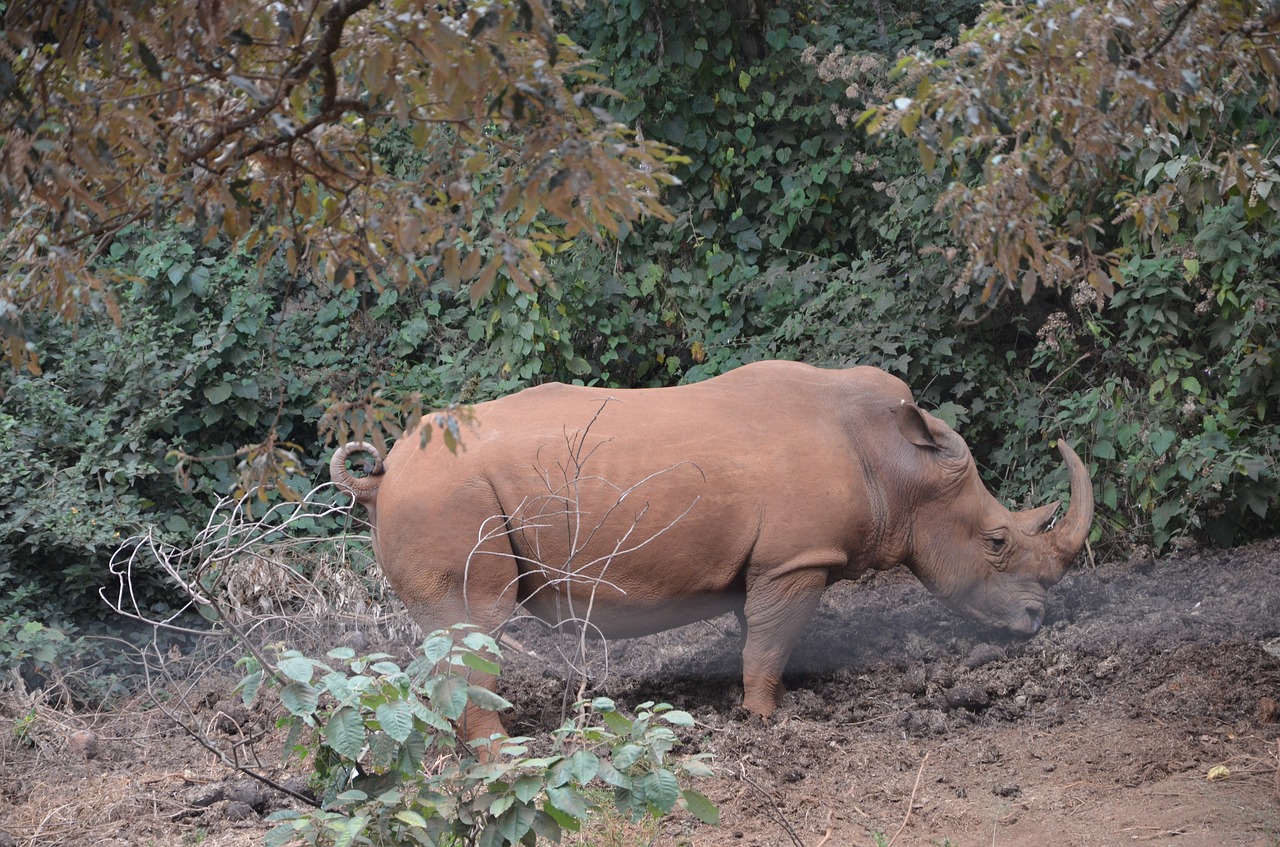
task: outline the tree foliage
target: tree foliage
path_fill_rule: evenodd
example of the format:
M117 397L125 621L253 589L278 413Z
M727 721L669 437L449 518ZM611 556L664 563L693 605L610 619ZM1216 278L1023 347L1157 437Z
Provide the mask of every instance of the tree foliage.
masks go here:
M1055 2L990 3L953 49L942 53L919 51L899 62L901 95L864 113L871 131L885 132L895 127L916 141L925 167L946 164L951 183L938 199L969 259L959 284L978 284L984 300L1018 289L1026 300L1038 285L1068 286L1080 279L1107 298L1124 279L1125 260L1137 248L1155 249L1178 228L1179 220L1240 197L1249 217L1275 220L1280 208L1280 165L1275 134L1258 138L1255 122L1266 114L1273 128L1280 111L1280 7L1273 3L1226 0ZM1116 238L1117 225L1132 222L1138 242L1121 244Z
M602 92L575 44L557 30L549 9L537 0L511 0L472 6L411 0L294 0L286 3L251 0L50 4L33 0L5 2L0 40L0 253L0 311L14 363L37 367L36 353L21 338L22 317L32 309L71 315L86 304L115 311L112 286L99 261L125 229L142 222L176 222L207 242L219 237L253 251L263 265L280 255L292 271L348 287L362 274L382 285L401 286L413 279L470 282L472 299L482 297L500 276L527 290L549 279L542 256L578 236L612 232L645 215L664 216L657 191L668 180L665 148L642 140L591 103ZM390 133L406 133L420 154L406 162L383 144Z

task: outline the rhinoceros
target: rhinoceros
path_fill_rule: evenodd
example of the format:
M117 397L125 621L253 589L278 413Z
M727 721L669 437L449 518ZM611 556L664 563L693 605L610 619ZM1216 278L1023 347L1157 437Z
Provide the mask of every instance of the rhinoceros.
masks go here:
M639 636L735 611L744 626L743 707L766 718L780 704L783 668L827 585L904 564L950 608L995 627L1030 636L1043 625L1048 587L1059 581L1084 546L1093 516L1093 488L1084 464L1064 441L1057 442L1070 479L1070 508L1051 529L1059 503L1013 513L985 489L966 443L949 425L916 406L906 383L877 368L823 369L795 362L765 360L701 382L669 388L619 389L545 384L473 406L460 427L460 444L448 445L430 416L398 441L383 461L371 445L355 441L335 451L330 476L369 511L375 557L396 593L425 631L466 621L493 632L512 617L518 607L555 624L573 620L606 638ZM469 739L503 731L497 714L472 707L464 717ZM372 452L378 463L370 474L358 477L347 468L348 456Z

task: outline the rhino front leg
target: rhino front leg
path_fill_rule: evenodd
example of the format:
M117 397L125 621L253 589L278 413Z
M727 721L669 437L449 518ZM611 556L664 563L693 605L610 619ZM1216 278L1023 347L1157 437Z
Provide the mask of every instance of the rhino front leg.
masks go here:
M782 674L795 644L810 620L826 585L829 565L818 567L796 563L783 569L779 576L767 575L748 584L744 613L746 634L743 656L744 708L763 717L769 716L778 706L785 691L782 681Z

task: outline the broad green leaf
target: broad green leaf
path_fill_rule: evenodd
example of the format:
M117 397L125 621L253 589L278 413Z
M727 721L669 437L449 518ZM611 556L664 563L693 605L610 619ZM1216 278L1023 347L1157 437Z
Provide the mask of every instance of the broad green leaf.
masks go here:
M426 820L420 813L408 809L399 811L395 814L395 818L416 828L424 828L428 825Z
M427 750L427 741L421 732L413 731L400 746L396 767L401 773L410 774L421 771Z
M280 660L277 665L278 670L290 679L303 683L309 683L314 673L314 665L311 659L300 656L295 656Z
M495 663L490 661L475 653L465 653L462 657L462 663L466 666L477 671L495 676L499 674L501 668Z
M470 649L476 652L486 652L499 657L501 654L496 642L492 637L485 633L472 629L467 632L463 638L463 644Z
M366 727L359 713L351 706L342 706L330 716L324 731L326 742L335 752L351 761L358 760L366 739Z
M348 677L336 672L330 672L320 679L320 685L341 704L349 705L359 698L359 692L351 683Z
M306 682L292 682L280 690L280 698L282 703L290 713L299 716L308 716L313 715L318 705L319 691Z
M644 754L643 748L635 744L628 743L615 750L611 757L613 765L619 770L624 772L640 761Z
M337 794L334 798L338 802L346 804L364 802L369 799L366 792L356 789L350 789Z
M375 710L375 715L383 731L398 742L405 742L413 728L413 715L409 706L405 701L396 699L379 705Z
M232 396L232 385L226 382L222 382L207 386L202 390L208 402L216 406L224 403Z
M631 788L632 784L631 778L617 770L608 760L600 762L600 767L598 775L601 780L610 785L620 788Z
M409 704L411 710L416 717L432 728L444 732L451 732L452 728L447 719L437 711L413 699Z
M469 686L465 678L455 674L447 674L431 678L426 685L431 703L440 713L450 720L455 720L461 716L466 706Z
M647 801L663 813L669 813L679 798L680 790L676 777L668 770L663 768L644 775L642 780Z
M259 670L248 675L239 683L238 687L242 701L247 706L251 705L260 687L263 677L263 672Z
M592 753L586 750L577 750L565 761L564 765L578 785L585 785L593 779L600 770L600 760Z
M586 801L578 791L573 786L561 786L557 787L548 787L546 794L548 800L554 808L577 820L583 820L589 814L589 807Z
M452 649L453 641L448 634L434 635L426 639L422 645L421 649L426 660L433 665L446 657Z
M681 793L682 804L686 810L703 822L717 827L720 822L720 814L718 808L704 795L694 789L684 789Z
M563 835L562 825L555 815L540 809L536 814L533 823L533 830L539 838L552 843L559 843ZM577 826L563 826L572 831L576 831Z
M1172 444L1176 437L1176 433L1171 430L1159 429L1149 434L1148 443L1154 453L1157 457L1163 457Z
M466 691L467 696L477 707L495 711L505 710L512 707L511 703L488 689L474 685L468 685Z
M662 719L673 725L684 727L690 727L695 725L695 721L691 714L682 710L671 710L661 715Z
M362 815L347 819L338 829L335 835L333 843L334 847L350 847L367 826L369 817Z
M522 802L529 802L536 798L542 791L544 784L542 776L530 774L518 778L512 786L512 793Z
M526 803L520 803L509 808L502 812L496 823L496 828L505 841L510 844L514 844L521 840L533 827L537 812L536 808Z

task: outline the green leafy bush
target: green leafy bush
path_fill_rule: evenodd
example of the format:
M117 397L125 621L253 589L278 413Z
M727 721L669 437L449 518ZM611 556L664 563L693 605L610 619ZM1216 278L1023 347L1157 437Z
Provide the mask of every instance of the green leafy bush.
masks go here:
M598 698L583 706L583 714L554 731L552 749L533 755L531 738L502 739L491 756L477 757L458 738L455 727L468 703L490 709L508 707L500 697L468 683L467 670L496 673L497 643L477 631L435 632L424 641L421 655L403 670L385 654L358 657L348 647L329 651L326 663L290 650L282 653L270 675L253 659L240 691L248 704L264 685L274 689L288 712L289 750L308 763L322 802L319 810L278 812L266 844L331 844L532 845L542 840L558 841L563 830L579 830L594 807L585 788L595 781L611 787L616 808L634 818L667 815L680 806L708 823L718 823L717 809L698 791L680 786L679 776L709 775L704 753L673 763L668 755L678 742L671 726L692 726L692 717L662 704L643 703L634 719L624 716L610 699Z

